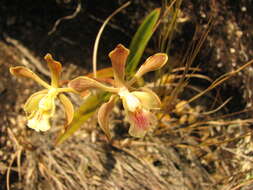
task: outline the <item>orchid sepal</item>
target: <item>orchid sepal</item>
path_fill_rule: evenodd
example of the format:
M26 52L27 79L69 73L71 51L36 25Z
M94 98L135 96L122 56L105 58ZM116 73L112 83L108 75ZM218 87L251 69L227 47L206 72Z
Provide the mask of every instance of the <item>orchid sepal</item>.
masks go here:
M44 58L47 63L49 69L51 74L51 86L56 87L56 88L59 87L59 81L61 74L62 70L62 66L61 63L53 59L52 55L48 53L48 54L45 55Z
M98 112L98 121L99 125L105 134L109 142L111 139L111 137L109 125L109 117L115 104L115 96L113 95L111 96L109 101L103 104L102 105L99 109Z

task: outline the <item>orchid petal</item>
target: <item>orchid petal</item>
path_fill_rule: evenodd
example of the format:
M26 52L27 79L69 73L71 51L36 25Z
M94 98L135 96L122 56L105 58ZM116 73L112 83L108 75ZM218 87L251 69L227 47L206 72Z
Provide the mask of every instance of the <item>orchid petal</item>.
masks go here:
M149 57L145 62L146 63L142 64L138 71L136 72L135 77L139 78L143 76L145 73L157 70L163 67L166 63L168 59L168 58L167 54L163 53L158 53L154 55Z
M43 90L38 92L37 92L31 95L26 102L24 106L24 108L23 108L27 115L27 116L31 114L33 111L38 109L40 100L44 97L45 97L48 91L49 90Z
M60 62L54 60L51 54L47 53L49 54L46 54L44 58L46 61L50 70L51 76L51 85L54 87L58 87L59 85L59 79L61 74L62 68L62 66Z
M129 50L122 45L123 44L118 44L116 48L112 51L109 54L110 60L111 58L112 66L114 71L115 79L117 82L122 82L124 81L125 73L125 66L127 58L129 54ZM119 81L117 81L118 79Z
M60 100L64 107L64 109L66 116L66 126L70 124L72 122L74 114L74 109L73 105L69 99L64 94L60 94L59 97Z
M21 66L17 66L15 67L11 67L10 69L10 73L13 75L20 77L25 77L33 79L35 81L41 85L46 88L50 88L50 85L48 84L32 71L29 69L25 67Z
M149 110L150 109L159 109L161 106L161 102L158 96L151 90L146 88L142 88L143 91L133 91L132 94L138 98L141 103L144 108Z
M50 129L51 127L49 120L50 118L50 114L44 114L46 113L40 114L42 113L38 112L35 115L35 116L28 120L27 126L37 131L37 132L42 131L46 131Z
M99 109L98 112L98 122L101 128L106 135L108 140L110 141L111 139L110 131L109 126L109 114L111 113L114 106L114 102L115 96L111 96L110 100L102 105Z
M128 112L127 114L130 125L129 133L131 136L140 138L144 137L147 132L149 131L155 126L156 122L156 117L150 112L144 109L140 109L133 112Z
M74 90L78 92L82 92L88 90L90 88L98 88L105 91L112 92L118 92L118 89L105 85L97 80L88 77L82 76L84 77L78 77L69 82L69 87L74 89Z

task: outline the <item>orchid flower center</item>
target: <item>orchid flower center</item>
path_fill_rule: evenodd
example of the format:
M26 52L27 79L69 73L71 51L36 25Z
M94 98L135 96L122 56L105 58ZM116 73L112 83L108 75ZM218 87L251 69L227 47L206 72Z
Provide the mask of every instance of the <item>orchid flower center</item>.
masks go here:
M132 112L134 112L136 109L141 107L141 103L137 97L131 93L124 87L125 88L120 89L119 93L118 93L121 98L125 104L128 110Z
M42 98L39 103L39 111L40 109L43 113L43 111L47 111L51 110L54 106L55 105L54 101L58 93L57 88L52 88L48 91L47 95L44 95L46 96Z

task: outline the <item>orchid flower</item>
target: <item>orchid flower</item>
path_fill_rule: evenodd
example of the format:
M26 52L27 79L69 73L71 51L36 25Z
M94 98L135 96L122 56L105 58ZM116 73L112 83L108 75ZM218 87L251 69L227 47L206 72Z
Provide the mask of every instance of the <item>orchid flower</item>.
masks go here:
M105 133L108 139L112 139L111 138L109 127L109 116L114 106L117 95L122 101L126 116L130 124L129 135L136 137L144 137L147 132L155 125L156 121L156 117L151 111L151 110L160 108L161 102L158 96L154 92L147 88L141 88L137 90L133 87L132 87L134 83L146 73L152 71L157 70L164 66L168 59L167 55L163 53L158 53L148 58L135 74L131 80L127 81L125 79L125 66L127 58L129 54L129 50L122 45L120 43L114 50L109 53L109 56L111 60L114 74L114 82L111 86L107 84L101 82L97 79L92 78L84 76L78 77L69 82L69 87L73 88L77 92L81 93L91 88L97 88L109 92L113 94L108 102L102 104L98 111L98 122L100 126Z
M24 106L24 110L26 113L28 121L27 126L37 131L45 131L49 130L51 126L50 123L50 119L55 113L55 99L58 98L64 107L66 116L66 126L72 121L74 111L73 106L70 100L62 92L73 92L73 89L69 88L60 88L59 78L61 74L62 68L61 63L54 60L50 54L48 54L44 57L50 70L51 78L51 84L49 84L43 80L37 75L29 69L25 67L21 66L11 67L10 70L11 74L20 77L26 77L32 79L42 86L47 89L39 91L31 95L26 102Z

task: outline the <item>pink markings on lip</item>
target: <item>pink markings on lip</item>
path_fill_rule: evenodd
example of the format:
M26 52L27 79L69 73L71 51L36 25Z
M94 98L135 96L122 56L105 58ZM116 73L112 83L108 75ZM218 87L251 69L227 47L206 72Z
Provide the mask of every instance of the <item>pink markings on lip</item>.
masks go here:
M131 114L131 118L135 125L139 128L143 130L147 130L149 125L149 118L147 117L148 115L143 112L145 111L141 110L137 110Z

